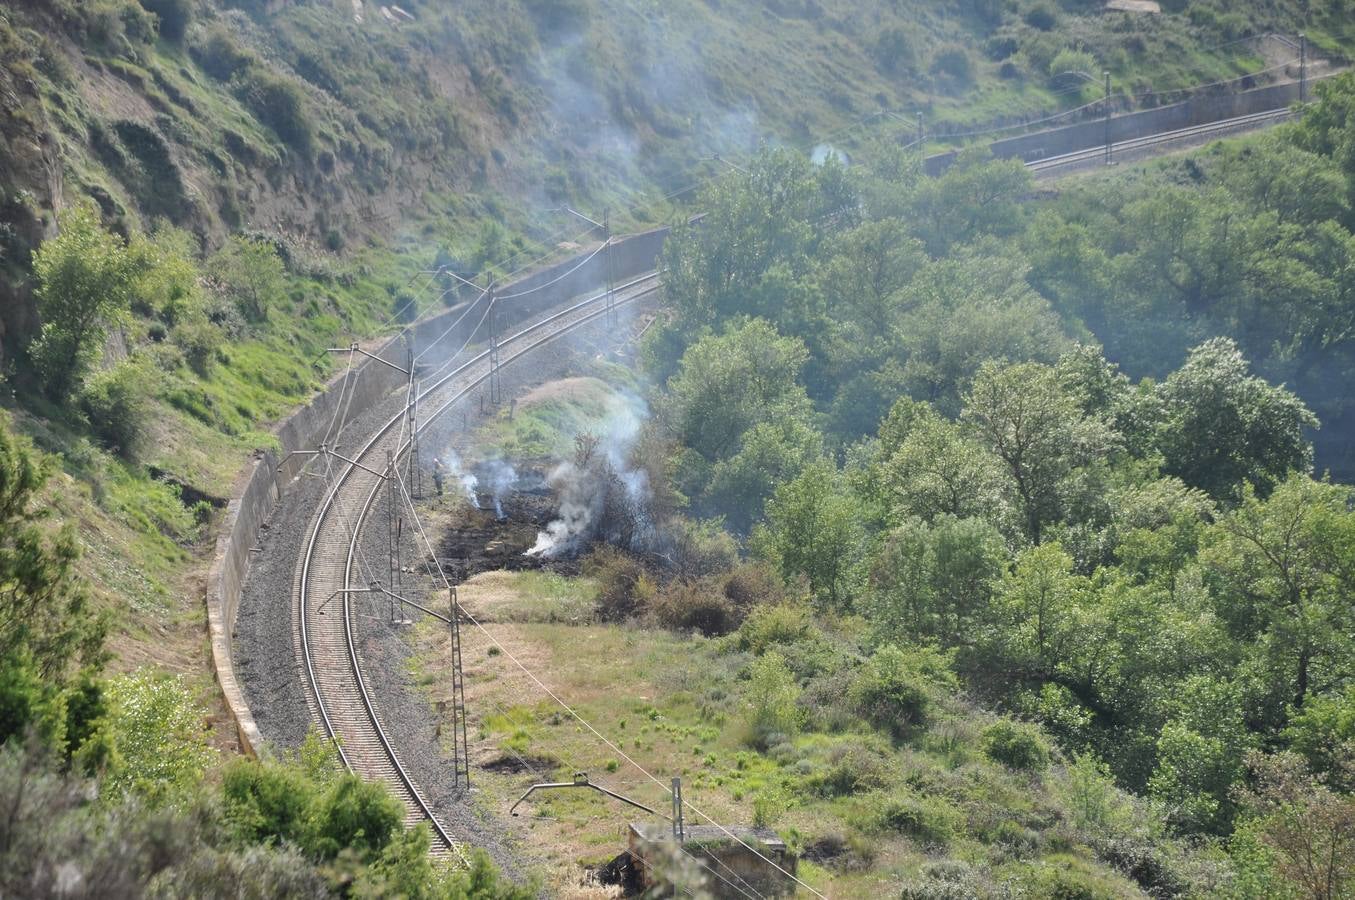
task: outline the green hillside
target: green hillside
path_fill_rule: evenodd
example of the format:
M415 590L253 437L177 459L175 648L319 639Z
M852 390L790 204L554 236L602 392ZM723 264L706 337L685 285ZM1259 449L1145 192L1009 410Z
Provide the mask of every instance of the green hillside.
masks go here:
M644 471L679 554L591 547L580 576L513 575L503 640L545 659L586 716L652 768L683 771L724 816L773 825L805 856L808 880L839 897L883 891L907 897L1351 897L1351 758L1352 425L1355 82L1333 78L1296 125L1180 157L1038 190L1021 167L969 151L939 179L918 173L917 113L929 134L1012 127L1099 100L1104 70L1121 105L1151 107L1202 83L1261 84L1291 76L1298 32L1326 72L1355 49L1355 18L1345 0L1164 1L1160 13L1119 12L1083 0L466 0L404 0L399 9L350 0L16 0L0 5L0 804L16 811L0 845L0 895L53 892L53 872L73 860L90 895L301 896L514 897L569 886L617 843L586 805L548 805L546 861L514 888L483 857L456 871L426 861L426 831L400 832L398 806L382 791L335 774L325 750L310 745L261 763L242 761L210 671L202 596L220 510L269 430L337 373L326 348L390 334L439 302L420 272L436 265L500 278L598 239L567 206L626 230L708 214L668 243L666 304L634 369L586 368L644 397ZM525 753L557 776L625 767L507 679L473 686L481 749ZM503 454L564 457L593 412L563 406L491 420L481 434ZM850 153L852 167L807 161L823 143ZM443 666L434 635L420 634L416 663ZM486 776L493 804L511 797L519 780ZM567 653L582 640L608 650L602 662ZM614 708L607 698L629 677L636 696Z

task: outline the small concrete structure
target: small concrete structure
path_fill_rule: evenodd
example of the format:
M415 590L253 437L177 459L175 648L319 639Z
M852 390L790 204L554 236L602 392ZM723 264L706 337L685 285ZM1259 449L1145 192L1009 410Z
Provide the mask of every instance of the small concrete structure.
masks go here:
M1152 0L1107 0L1105 8L1108 10L1141 13L1160 14L1161 10L1159 3Z
M685 826L681 848L705 869L707 891L715 898L745 898L749 896L790 896L794 894L798 858L771 829L733 826L724 829L714 826ZM629 852L638 863L638 879L641 888L650 888L655 882L652 876L664 850L675 845L671 826L664 824L632 824L629 828Z

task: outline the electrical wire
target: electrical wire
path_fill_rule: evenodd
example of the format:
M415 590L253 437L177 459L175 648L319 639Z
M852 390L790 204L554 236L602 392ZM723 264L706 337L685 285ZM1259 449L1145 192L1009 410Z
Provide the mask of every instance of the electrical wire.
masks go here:
M611 750L671 795L671 790L660 780L637 762L584 718L503 645L470 613L463 608L462 613L470 623L488 639L540 689L565 711ZM684 799L684 804L724 834L821 900L827 900L824 895L784 868L712 818L694 804ZM415 527L436 565L441 579L449 590L452 586L441 566L413 502L397 470L396 478L414 521Z

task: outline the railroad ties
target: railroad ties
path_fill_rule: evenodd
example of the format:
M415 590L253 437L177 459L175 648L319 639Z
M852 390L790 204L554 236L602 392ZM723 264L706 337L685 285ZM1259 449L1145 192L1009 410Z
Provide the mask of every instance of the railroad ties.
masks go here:
M335 740L342 763L364 779L384 782L404 806L407 828L428 820L433 828L433 855L466 859L465 849L441 822L416 783L401 763L398 751L384 727L365 678L361 650L356 633L354 602L372 589L371 578L389 574L385 558L368 567L362 543L363 528L386 483L387 459L398 460L411 446L402 424L408 421L407 410L400 410L372 436L351 462L332 456L323 460L330 475L330 489L313 517L294 579L293 635L310 715L325 735ZM607 315L611 309L653 294L659 286L656 273L554 312L495 344L496 353L481 352L439 378L418 397L422 430L476 387L489 380L497 367L513 362L558 337ZM467 747L457 747L454 765L468 768ZM464 710L458 740L465 743ZM454 676L453 692L462 691L459 675Z

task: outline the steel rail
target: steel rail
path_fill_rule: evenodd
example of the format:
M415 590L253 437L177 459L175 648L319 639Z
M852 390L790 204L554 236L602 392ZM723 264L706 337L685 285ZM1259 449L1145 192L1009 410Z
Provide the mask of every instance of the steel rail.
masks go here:
M344 747L335 718L339 711L331 709L321 685L310 620L311 579L318 565L319 545L335 525L348 531L347 522L334 522L331 515L337 511L339 519L344 519L340 494L363 468L352 460L331 487L316 514L303 559L297 594L299 642L306 674L306 684L327 737L335 741L341 761L351 771L360 773L351 750ZM352 528L344 568L344 640L347 652L345 676L354 682L354 690L361 702L364 722L383 750L383 759L367 761L379 768L388 766L395 776L396 785L409 799L405 801L406 811L431 822L440 840L449 848L457 847L402 764L380 721L364 678L354 636L351 609L352 572L364 521L373 506L382 481L377 478ZM604 291L532 323L506 339L502 346L511 346L607 298ZM505 363L517 360L552 340L605 315L605 308L588 312L520 348L506 358ZM418 402L425 403L455 379L484 364L490 353L484 350L439 379L419 395ZM617 290L634 292L616 298L616 303L629 303L657 291L657 272L632 280ZM444 412L489 377L488 371L479 374L435 408L420 427L420 433ZM406 417L408 406L378 429L356 457L358 461L370 455ZM411 443L398 438L397 456L406 452Z
M1178 141L1208 136L1213 134L1265 123L1272 120L1282 120L1292 116L1292 111L1288 109L1278 109L1259 112L1236 117L1112 143L1112 152L1124 153L1140 150ZM1031 171L1038 173L1102 158L1106 150L1105 143L1059 155L1028 161L1023 164Z

